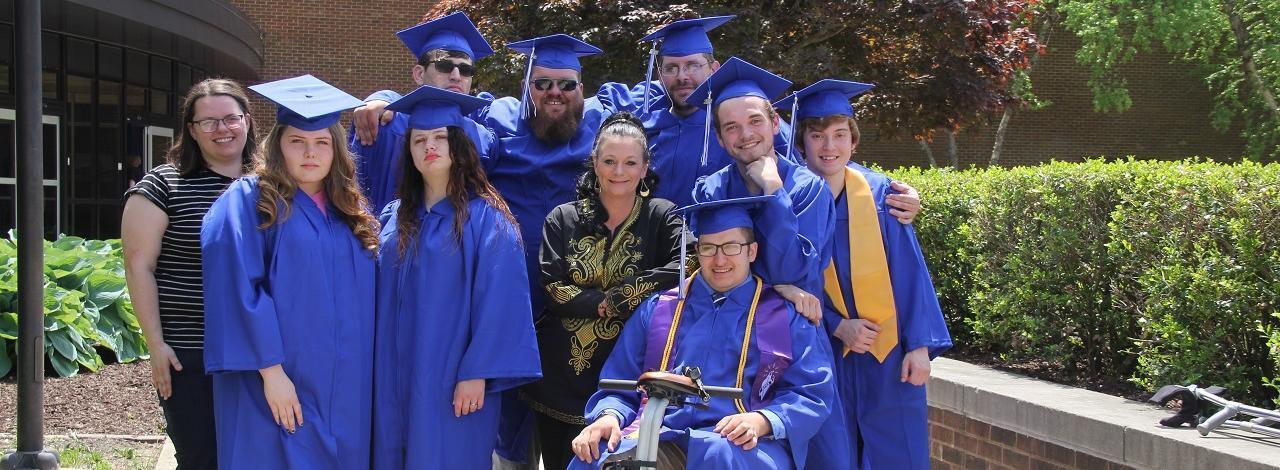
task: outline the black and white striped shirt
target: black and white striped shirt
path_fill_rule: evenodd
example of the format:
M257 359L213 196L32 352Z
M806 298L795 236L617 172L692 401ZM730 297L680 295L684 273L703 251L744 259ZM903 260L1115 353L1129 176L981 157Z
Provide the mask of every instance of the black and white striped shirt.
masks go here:
M168 215L169 223L164 233L155 271L155 277L158 289L160 322L165 343L176 349L203 350L204 316L200 234L203 218L214 202L234 180L205 168L188 177L182 177L172 165L164 164L153 169L138 183L126 192L126 196L138 193L154 203Z

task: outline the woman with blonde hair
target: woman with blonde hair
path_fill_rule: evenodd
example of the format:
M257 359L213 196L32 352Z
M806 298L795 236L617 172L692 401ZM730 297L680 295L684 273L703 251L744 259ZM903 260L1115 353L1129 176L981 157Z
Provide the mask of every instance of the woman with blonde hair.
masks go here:
M205 368L213 377L219 465L223 468L356 469L370 467L370 446L375 258L378 226L356 184L354 167L339 120L341 111L359 105L360 101L309 75L250 87L280 105L277 122L264 143L253 175L236 181L210 209L201 232L206 307Z

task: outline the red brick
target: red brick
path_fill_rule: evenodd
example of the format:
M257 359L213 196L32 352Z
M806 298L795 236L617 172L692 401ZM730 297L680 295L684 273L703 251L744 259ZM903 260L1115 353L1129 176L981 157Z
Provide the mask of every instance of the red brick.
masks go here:
M1016 439L1017 435L1015 432L996 426L990 426L990 437L993 442L1012 447L1016 445Z
M949 463L956 464L963 464L964 454L954 447L948 446L942 446L942 460Z
M1111 463L1105 459L1081 452L1077 451L1075 457L1075 467L1077 468L1094 470L1092 469L1102 470L1107 469Z
M976 437L984 439L989 437L990 435L991 426L988 424L979 420L969 419L967 422L966 432Z
M965 458L964 468L968 470L988 470L989 466L989 462L987 460L977 456L971 455L966 455Z
M1031 468L1031 458L1015 449L1005 448L1002 452L1002 462L1006 465L1014 469L1021 470L1027 470Z
M1075 465L1075 451L1071 449L1052 443L1044 443L1044 456L1051 461L1068 466Z
M1016 448L1029 456L1043 456L1044 452L1044 442L1027 436L1026 435L1018 434L1016 438Z
M979 446L977 438L966 434L956 433L954 436L953 445L957 448L966 452L976 453Z
M951 429L935 424L930 426L930 436L932 440L948 444L952 444L954 432Z

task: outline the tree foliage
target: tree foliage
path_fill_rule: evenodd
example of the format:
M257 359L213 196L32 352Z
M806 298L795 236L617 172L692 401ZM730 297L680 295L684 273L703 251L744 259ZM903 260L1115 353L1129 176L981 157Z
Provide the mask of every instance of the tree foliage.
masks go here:
M574 35L607 51L604 55L583 59L587 82L614 81L636 84L646 75L648 45L639 43L639 38L665 24L683 18L735 14L739 17L711 33L718 61L735 55L778 73L802 86L826 77L873 82L878 87L860 102L862 126L876 128L882 136L908 135L928 139L936 128L951 131L986 123L1004 107L1018 104L1021 98L1010 89L1016 75L1039 49L1034 33L1028 27L1036 0L792 1L746 1L710 0L696 4L667 1L606 0L595 2L570 0L544 1L447 0L438 3L423 17L428 20L453 11L466 11L499 51L495 58L482 60L477 85L501 93L516 94L524 64L521 57L504 48L507 42L561 32Z
M1125 111L1132 105L1122 68L1139 54L1160 48L1201 69L1206 86L1216 95L1211 120L1216 129L1223 132L1240 123L1242 137L1246 138L1248 157L1265 161L1280 158L1280 113L1275 96L1280 87L1280 0L1056 0L1058 8L1065 13L1065 26L1081 38L1082 46L1076 53L1077 61L1091 68L1090 86L1094 94L1095 108L1102 111Z

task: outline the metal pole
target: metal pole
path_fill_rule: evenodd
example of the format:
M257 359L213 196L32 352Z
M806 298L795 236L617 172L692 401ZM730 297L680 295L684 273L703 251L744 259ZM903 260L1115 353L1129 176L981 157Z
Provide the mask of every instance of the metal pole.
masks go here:
M16 166L17 188L18 274L19 336L17 342L18 411L17 416L17 451L7 457L2 466L7 469L57 469L59 464L56 454L43 451L43 391L44 369L43 292L43 172L42 89L41 1L37 0L17 0L15 4L17 107L16 111L17 141Z

